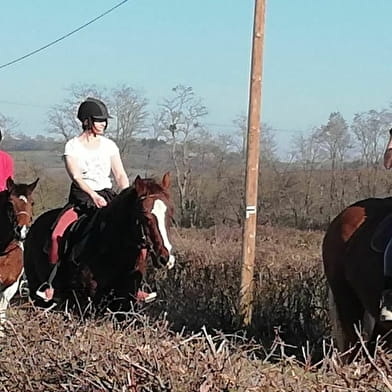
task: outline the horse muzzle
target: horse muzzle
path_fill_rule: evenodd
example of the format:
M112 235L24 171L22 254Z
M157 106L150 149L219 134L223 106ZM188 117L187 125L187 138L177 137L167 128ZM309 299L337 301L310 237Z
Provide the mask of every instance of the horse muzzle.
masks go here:
M165 267L169 269L173 268L175 264L175 257L167 252L157 255L156 253L152 254L152 259L155 267L160 268Z

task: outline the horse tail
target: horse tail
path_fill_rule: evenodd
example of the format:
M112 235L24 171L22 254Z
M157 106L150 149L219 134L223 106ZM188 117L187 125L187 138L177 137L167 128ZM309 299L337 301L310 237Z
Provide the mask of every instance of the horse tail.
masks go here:
M353 325L363 318L364 309L355 291L346 275L346 271L348 252L350 246L359 229L361 228L366 220L366 216L363 207L354 205L349 207L344 210L333 220L328 228L323 240L322 247L322 256L325 272L329 287L329 311L333 337L340 351L347 350L351 344L355 344L357 337Z
M335 298L330 286L328 286L328 295L329 315L332 331L332 336L336 344L339 351L344 352L347 348L348 345L346 340L346 336L344 332L343 328L338 312L336 303Z

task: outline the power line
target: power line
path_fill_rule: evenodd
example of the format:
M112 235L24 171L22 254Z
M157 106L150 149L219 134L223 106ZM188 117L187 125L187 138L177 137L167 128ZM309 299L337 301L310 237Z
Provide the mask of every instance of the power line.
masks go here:
M240 130L240 128L237 124L221 123L203 122L204 125L213 127L230 128ZM292 129L282 128L278 128L271 126L271 129L272 133L275 132L293 133L297 133L306 132L306 130L300 129Z
M66 34L51 42L37 49L22 56L2 65L0 65L0 69L2 69L23 60L54 45L59 42L81 30L86 27L105 16L128 1L129 0L124 0L119 3L113 7L96 17L88 22Z
M43 108L50 108L50 106L48 105L43 105L30 103L18 102L4 100L0 100L0 104L20 106L32 107Z
M0 104L20 106L32 107L41 108L45 108L49 109L51 107L49 104L45 105L29 103L25 102L19 102L4 100L0 100ZM276 132L281 133L289 133L293 134L302 133L306 133L310 131L310 129L296 129L278 128L272 127L271 130L272 133ZM229 123L213 122L203 122L204 125L212 127L229 128L240 130L237 125Z

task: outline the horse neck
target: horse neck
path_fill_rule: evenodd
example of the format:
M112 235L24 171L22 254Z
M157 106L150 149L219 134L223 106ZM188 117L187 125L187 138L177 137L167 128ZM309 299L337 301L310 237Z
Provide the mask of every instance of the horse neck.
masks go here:
M113 201L104 209L100 211L100 219L107 222L107 230L114 230L116 236L120 236L131 237L136 234L137 228L137 200L138 200L136 192L132 189L126 189L112 200Z
M1 221L0 228L0 251L4 251L5 248L14 237L13 228L13 223L11 222L7 212L7 207L6 203L8 199L4 197L3 192L0 192L0 223Z

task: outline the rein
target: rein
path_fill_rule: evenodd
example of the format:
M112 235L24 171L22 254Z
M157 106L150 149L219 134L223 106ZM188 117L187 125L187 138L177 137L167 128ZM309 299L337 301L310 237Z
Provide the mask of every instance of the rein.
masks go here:
M22 215L26 215L30 218L31 218L31 214L26 211L22 210L23 211L20 211L14 214L17 216Z
M144 249L146 250L148 254L151 253L155 255L155 251L153 248L152 242L149 237L146 236L145 232L145 228L142 222L137 221L138 226L139 224L141 235L141 243L138 245L139 249L143 250Z
M147 257L148 254L151 254L156 255L151 239L146 235L146 229L144 223L138 218L136 222L140 229L140 236L141 240L140 244L138 244L139 249L141 250L145 249L148 253L144 256ZM156 197L160 195L157 193L141 196L138 199L139 203L149 198ZM146 219L145 214L145 210L142 208L140 212L142 216L142 220Z
M30 220L32 219L32 215L28 212L25 210L21 210L16 212L14 208L14 204L9 199L8 202L11 206L10 208L10 212L8 213L9 219L12 224L12 229L14 233L14 239L18 241L18 230L19 224L17 220L17 217L22 215L26 215ZM27 203L27 197L23 196L18 197L20 198ZM1 252L0 255L2 255Z

